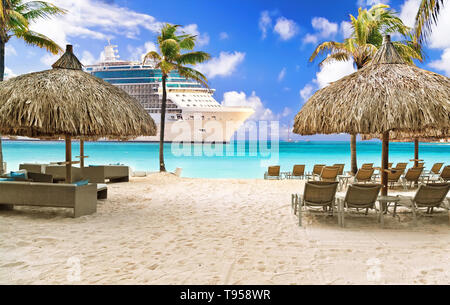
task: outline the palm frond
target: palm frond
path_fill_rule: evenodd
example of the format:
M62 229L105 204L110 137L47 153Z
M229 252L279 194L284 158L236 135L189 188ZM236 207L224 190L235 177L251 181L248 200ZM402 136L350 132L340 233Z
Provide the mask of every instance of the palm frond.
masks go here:
M160 48L162 56L167 59L175 59L179 53L180 51L180 47L178 42L174 39L170 38L165 40L160 43Z
M176 60L178 64L184 65L188 64L193 65L204 62L210 59L211 57L208 53L200 51L196 51L198 52L191 52L180 55Z
M153 51L152 51L150 52L149 52L145 55L143 61L143 65L148 59L149 61L149 59L157 62L161 61L161 57L157 52Z
M428 38L432 30L432 26L436 24L438 19L439 14L442 9L444 5L445 0L422 0L416 17L415 28L415 32L416 40L421 43L425 42Z
M191 50L194 49L196 40L196 36L187 35L183 35L186 37L179 36L180 40L181 39L179 43L181 49L187 50Z
M21 39L24 40L27 44L39 47L39 48L43 48L50 52L54 54L56 54L63 51L63 49L55 42L46 36L42 34L33 31L27 30L29 31L23 31L17 30L13 32L16 36L16 37Z
M188 79L191 79L201 83L202 84L206 87L208 88L208 81L205 75L204 75L200 72L194 69L188 67L180 66L180 64L177 68L178 71L180 75Z
M326 52L332 53L333 52L344 51L348 51L347 47L345 44L332 41L327 41L329 42L324 42L317 46L310 58L309 61L311 62L320 54L322 54Z
M162 60L159 64L159 68L160 68L163 74L167 75L172 71L176 69L176 65L175 64L165 60Z
M67 10L58 7L50 3L43 1L33 1L27 2L22 4L16 11L23 12L24 17L29 21L42 18L43 19L47 19L53 16L67 13Z
M320 66L324 66L323 65L331 62L342 61L347 61L351 59L351 55L345 52L339 52L328 55L324 60L322 60L319 64Z

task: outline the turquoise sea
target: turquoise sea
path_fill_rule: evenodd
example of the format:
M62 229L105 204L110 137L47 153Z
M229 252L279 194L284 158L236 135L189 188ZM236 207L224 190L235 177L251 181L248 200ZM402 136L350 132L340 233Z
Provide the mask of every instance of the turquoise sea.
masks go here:
M165 144L165 156L167 170L173 171L178 167L183 168L182 177L225 178L262 178L268 165L281 165L282 171L291 171L293 164L306 164L309 172L315 163L326 164L345 163L347 171L350 166L350 150L348 142L328 142L322 141L302 142L283 142L270 144L255 142L238 142L222 145L200 144ZM134 170L147 171L159 171L158 161L159 149L159 143L125 142L86 142L85 147L85 154L90 157L86 160L86 165L121 163L131 166ZM64 142L48 141L3 141L3 148L4 158L8 165L8 170L17 170L20 163L46 163L54 161L65 161L65 149ZM420 158L425 160L425 164L428 168L435 162L443 162L450 165L450 144L440 144L420 143ZM381 160L381 142L366 141L357 143L358 165L366 162L380 164ZM390 143L390 162L406 162L413 158L414 150L414 143ZM73 156L79 156L79 142L73 142Z

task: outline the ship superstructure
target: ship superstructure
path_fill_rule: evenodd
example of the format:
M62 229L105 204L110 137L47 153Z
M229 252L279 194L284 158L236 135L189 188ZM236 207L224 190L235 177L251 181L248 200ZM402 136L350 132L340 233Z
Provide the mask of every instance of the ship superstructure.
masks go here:
M252 108L242 107L224 107L214 99L214 89L207 88L195 81L184 78L177 71L173 71L169 75L166 82L167 94L165 141L204 142L228 142L234 133L254 111ZM158 127L158 136L141 138L137 140L159 141L159 133L162 93L162 75L161 70L155 68L155 65L151 62L142 63L120 60L116 50L117 46L109 44L105 48L103 61L95 65L86 66L85 71L121 88L140 102L147 112L151 115Z

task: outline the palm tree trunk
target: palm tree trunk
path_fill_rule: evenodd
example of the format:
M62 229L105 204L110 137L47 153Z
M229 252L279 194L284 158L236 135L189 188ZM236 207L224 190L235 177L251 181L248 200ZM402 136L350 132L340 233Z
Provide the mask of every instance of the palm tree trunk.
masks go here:
M351 172L354 174L356 174L358 170L357 164L356 145L356 136L355 134L351 134L350 146L351 152Z
M0 81L3 81L4 77L5 65L5 43L3 39L0 34ZM3 174L3 156L2 147L1 134L0 136L0 174Z
M166 170L164 160L164 141L165 125L166 103L167 98L166 85L166 81L167 75L163 75L162 78L163 94L162 99L161 112L160 133L160 148L159 152L160 168L160 172L165 172Z

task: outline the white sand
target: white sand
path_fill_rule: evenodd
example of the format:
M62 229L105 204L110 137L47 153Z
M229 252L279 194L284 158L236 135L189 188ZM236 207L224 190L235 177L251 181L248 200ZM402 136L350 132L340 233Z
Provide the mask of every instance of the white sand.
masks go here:
M99 202L97 214L75 219L68 217L72 211L61 209L19 207L12 211L0 211L0 284L95 283L122 284L140 283L157 284L349 284L353 283L394 284L450 284L449 259L450 241L448 217L443 211L434 217L420 217L418 227L413 227L409 213L402 212L399 219L389 216L385 217L385 229L380 228L373 213L367 217L351 216L346 218L348 228L340 229L335 218L318 215L305 215L303 228L298 227L297 220L290 210L290 193L303 190L302 181L226 180L194 179L180 178L170 175L155 174L146 178L135 178L129 183L109 184L109 200ZM80 278L77 277L77 259L80 263Z

